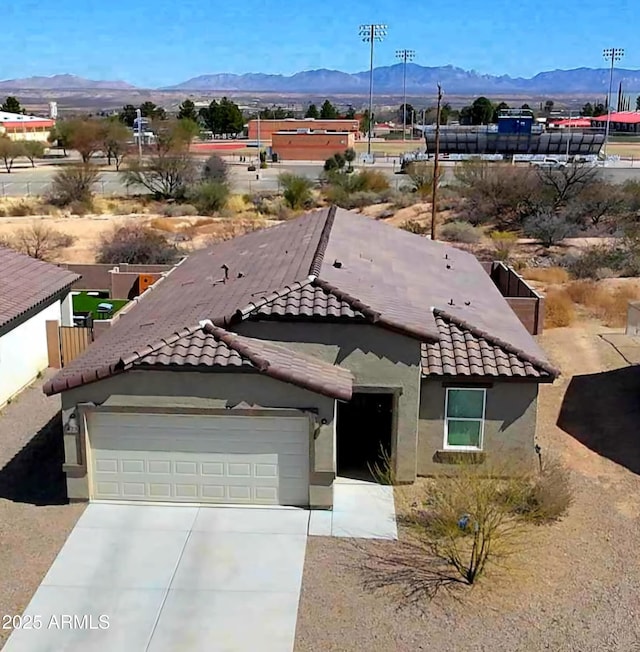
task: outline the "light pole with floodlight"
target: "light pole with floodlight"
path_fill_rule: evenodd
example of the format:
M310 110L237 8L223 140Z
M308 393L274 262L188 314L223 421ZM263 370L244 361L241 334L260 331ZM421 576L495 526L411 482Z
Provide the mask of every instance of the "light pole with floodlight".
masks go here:
M383 40L387 33L387 26L383 24L364 24L359 26L359 35L363 42L370 42L370 72L369 103L368 138L367 153L369 157L371 153L371 142L373 126L373 66L374 42Z
M403 141L407 140L406 139L406 76L407 62L413 61L415 57L415 50L402 49L400 50L396 50L396 57L403 62Z
M607 102L607 117L604 146L604 160L606 166L607 156L607 147L610 129L611 113L611 99L613 79L614 65L616 61L620 61L624 55L624 49L618 48L608 48L603 50L603 57L608 61L610 61L610 78Z

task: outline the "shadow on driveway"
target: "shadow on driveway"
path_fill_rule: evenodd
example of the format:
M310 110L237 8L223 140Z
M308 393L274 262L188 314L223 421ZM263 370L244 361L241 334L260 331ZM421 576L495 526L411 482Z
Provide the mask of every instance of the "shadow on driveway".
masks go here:
M595 452L627 468L635 473L640 474L640 436L638 435L640 426L640 366L630 366L614 370L593 374L574 376L570 382L564 397L557 424L563 430Z
M65 478L62 468L64 457L61 416L58 411L38 432L0 471L0 497L14 502L29 503L35 505L59 505L68 503Z

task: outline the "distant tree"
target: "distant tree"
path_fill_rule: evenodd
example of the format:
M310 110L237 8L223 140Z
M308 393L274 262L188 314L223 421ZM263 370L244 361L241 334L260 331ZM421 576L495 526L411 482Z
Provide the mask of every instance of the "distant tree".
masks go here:
M204 107L200 109L199 114L200 117L207 129L216 134L218 133L218 126L220 122L219 106L216 100L213 100L208 107Z
M293 117L293 112L280 106L274 106L261 109L258 113L261 119L268 120L280 120L288 118Z
M523 225L523 233L528 237L535 238L541 243L543 247L547 248L560 243L566 238L575 234L578 229L574 223L570 222L565 215L544 209L525 219Z
M447 125L452 112L452 106L448 103L446 103L441 106L440 119L440 125Z
M28 158L31 163L32 167L35 167L35 160L44 157L45 148L43 143L38 141L25 141L22 143L23 151L23 155Z
M349 106L347 110L344 115L345 119L354 119L356 114L355 110L353 106Z
M179 252L176 246L170 242L165 235L140 224L131 224L122 226L117 226L111 231L102 235L97 252L97 259L99 263L115 264L119 263L140 264L171 264L178 258Z
M111 165L112 158L118 171L127 153L130 137L130 133L126 126L116 119L107 119L102 124L102 130L101 134L102 142L101 148L106 155L108 160L108 165Z
M460 124L465 125L469 125L473 124L473 112L471 106L465 106L460 110L459 119Z
M14 96L8 96L2 105L0 105L0 110L11 113L20 114L24 114L26 111L21 105L18 99Z
M151 101L146 101L140 105L141 116L154 120L162 120L166 119L166 112L163 108L158 106Z
M313 183L308 177L287 173L283 173L278 176L279 183L284 189L283 195L286 203L291 209L298 209L306 207L312 200L312 195L311 191Z
M360 121L360 127L359 125L360 132L366 135L369 131L370 124L372 121L369 114L369 110L365 109L363 113L362 117Z
M324 171L326 172L330 172L334 171L338 169L338 163L336 160L335 155L334 155L325 160L323 167Z
M316 105L312 103L313 104L310 104L306 112L304 117L307 118L319 119L319 113L318 109Z
M212 154L205 163L202 170L202 178L204 181L221 183L227 183L228 179L228 170L227 165L223 159L217 154Z
M320 119L336 119L338 116L338 112L335 106L327 99L323 103L320 110Z
M554 107L554 101L552 100L547 100L544 105L544 110L546 114L550 114L553 111Z
M597 117L608 114L607 113L607 108L605 104L601 103L597 103L594 107L593 112L593 117Z
M137 111L135 106L131 104L126 104L118 114L118 119L127 126L132 128L135 120L137 116Z
M488 98L481 96L475 100L471 106L471 120L473 125L483 125L488 124L491 122L494 112L494 107L492 103Z
M3 242L3 243L15 250L39 260L49 261L55 259L60 250L71 245L75 239L71 236L60 232L45 224L43 221L38 220L33 222L28 226L18 230L14 236Z
M67 150L71 148L71 142L72 121L57 121L56 125L51 130L48 137L48 142L54 144L63 149L64 156L67 157Z
M226 97L222 97L220 104L221 134L229 134L236 135L242 131L244 127L244 118L242 112L237 104Z
M188 190L198 179L198 169L193 159L186 151L174 150L158 151L158 153L143 160L131 159L126 168L121 174L126 187L141 187L145 188L159 199L183 199L186 195Z
M194 102L189 99L185 99L179 107L177 118L180 120L190 120L193 122L197 122L198 118L198 113L195 106Z
M77 120L69 121L68 126L70 130L69 141L71 148L79 152L84 163L87 163L96 152L100 151L103 145L103 131L101 123L96 120Z
M433 163L425 161L411 162L406 168L406 172L416 193L424 200L431 196L434 180L434 167ZM442 168L440 167L437 182L439 186L442 175Z
M67 206L74 203L78 203L87 207L91 206L93 198L93 185L98 180L99 172L95 166L88 164L66 166L59 169L54 175L52 179L50 193L50 200L55 204L61 206Z
M582 108L580 112L580 115L584 117L592 117L594 114L594 109L593 105L589 102L587 102Z
M0 136L0 158L3 162L6 172L10 173L16 159L24 155L24 150L22 142L12 140L5 136Z
M199 123L194 120L186 118L176 120L178 125L174 125L178 135L189 147L195 138L199 137L201 131Z
M510 108L508 104L504 102L500 102L495 108L493 113L492 120L493 123L496 124L498 123L498 119L501 112Z
M348 170L352 170L353 169L352 165L356 158L356 153L355 149L351 148L347 148L344 153L344 158L347 164L348 168Z
M636 111L640 111L640 95L638 95L636 99L636 105L635 109Z
M529 104L525 103L520 107L520 108L524 110L532 110Z
M406 122L405 127L412 124L416 113L414 107L410 103L406 103ZM404 118L404 104L401 104L397 112L397 120L401 125Z

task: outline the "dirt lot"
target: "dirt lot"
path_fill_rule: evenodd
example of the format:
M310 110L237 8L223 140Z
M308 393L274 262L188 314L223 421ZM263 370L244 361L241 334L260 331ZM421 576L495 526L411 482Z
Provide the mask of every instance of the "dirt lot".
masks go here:
M66 490L62 466L62 439L56 431L60 426L58 415L59 397L45 397L41 390L42 381L37 381L0 412L0 616L21 614L27 605L85 507L81 504L66 505ZM11 631L0 629L0 649Z
M549 329L541 338L552 360L563 369L563 376L552 386L542 386L539 407L539 439L544 451L559 455L571 470L575 501L569 513L560 523L528 529L526 543L504 568L495 569L476 587L412 604L402 598L397 584L391 581L383 589L373 590L363 588L368 576L361 567L371 553L392 552L397 544L373 541L357 546L345 539L311 538L308 544L295 652L374 650L378 652L429 650L436 652L535 652L539 650L594 652L631 652L640 650L640 609L637 588L640 584L640 554L637 543L640 529L640 441L637 437L639 416L640 375L635 368L627 367L617 352L598 335L610 330L591 322L578 328Z

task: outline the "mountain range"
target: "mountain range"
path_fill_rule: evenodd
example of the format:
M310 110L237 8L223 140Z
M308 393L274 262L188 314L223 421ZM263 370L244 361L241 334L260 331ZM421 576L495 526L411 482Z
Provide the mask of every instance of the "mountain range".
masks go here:
M428 67L408 62L406 70L406 87L409 94L431 94L435 92L436 84L440 82L447 94L506 93L553 94L605 94L608 89L610 71L606 68L582 68L541 72L530 78L483 74L452 66ZM326 69L297 72L289 76L259 73L235 74L222 73L198 76L178 84L157 89L162 91L255 92L366 94L369 88L369 71L350 73ZM0 90L138 90L135 86L122 81L94 81L67 74L48 77L36 77L0 81ZM403 63L374 69L374 92L400 94L403 83ZM618 69L614 70L614 92L621 81L626 93L640 92L640 70Z

